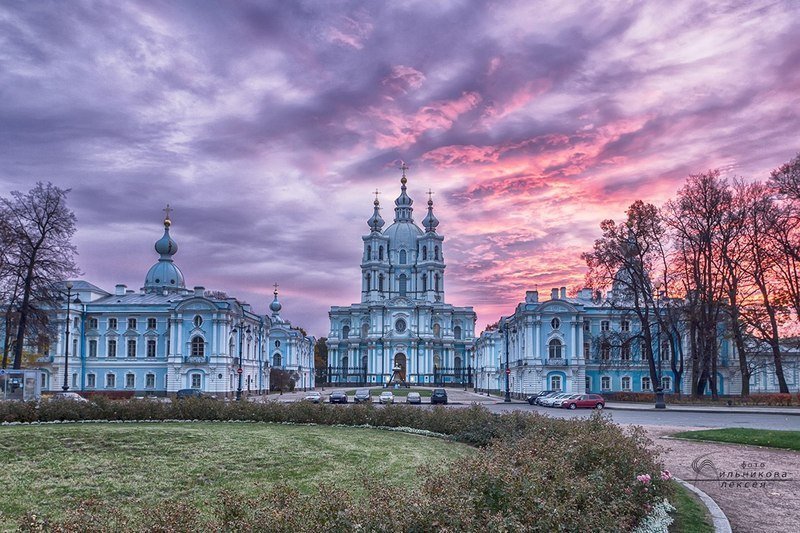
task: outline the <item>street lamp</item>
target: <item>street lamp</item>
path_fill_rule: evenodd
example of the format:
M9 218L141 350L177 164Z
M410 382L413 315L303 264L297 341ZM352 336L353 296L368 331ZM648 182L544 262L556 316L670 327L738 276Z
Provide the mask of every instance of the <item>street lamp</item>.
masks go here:
M238 331L239 337L238 362L238 367L237 371L238 375L238 386L236 394L236 400L240 401L242 397L243 367L242 369L243 346L243 336L245 332L249 335L251 332L250 328L242 318L234 328L233 333Z
M69 357L70 323L71 319L70 313L71 295L71 289L74 287L71 281L66 281L67 295L66 327L65 332L65 354L64 375L64 379L62 389L65 392L69 390L69 369L68 365ZM80 299L76 296L74 304L81 304Z
M662 380L662 365L661 348L662 324L663 318L661 315L661 303L662 297L661 284L660 282L655 285L657 291L656 300L656 308L658 331L658 347L657 345L658 364L656 370L656 377L657 381L655 389L655 409L666 409L664 390L661 382Z
M300 384L302 389L304 393L305 391L305 382L304 377L302 373L303 369L302 365L298 365L298 376L300 380Z
M508 321L504 321L505 343L505 354L506 358L505 381L505 394L504 403L511 403L510 390L510 373L509 350L509 343L508 330L509 328Z

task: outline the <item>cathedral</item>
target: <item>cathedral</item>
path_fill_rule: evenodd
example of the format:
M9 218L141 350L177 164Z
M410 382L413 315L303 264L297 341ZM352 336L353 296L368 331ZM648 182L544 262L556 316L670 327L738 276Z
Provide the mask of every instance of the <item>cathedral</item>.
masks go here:
M170 235L171 222L168 207L163 236L154 244L158 259L147 272L142 289L135 291L120 283L112 293L86 281L76 280L63 283L61 291L64 297L55 316L59 336L38 361L41 391L62 391L65 379L70 391L91 392L123 397L137 395L169 395L181 389L196 389L215 396L262 393L268 390L271 369L285 370L298 388L314 388L313 347L316 340L283 318L276 284L269 315L259 315L246 303L218 291L208 291L200 285L188 290L182 271L173 259L179 248Z
M437 230L439 223L433 211L433 202L429 194L426 216L422 219L422 229L413 221L413 199L407 193L407 167L403 164L400 194L395 201L394 222L387 227L380 213L380 204L376 193L373 214L367 221L369 233L363 236L363 252L361 260L361 302L347 306L333 306L329 313L331 327L327 342L329 362L328 381L332 383L353 383L386 384L392 382L412 384L459 383L467 379L474 344L476 315L471 307L456 307L445 302L445 282L444 237Z

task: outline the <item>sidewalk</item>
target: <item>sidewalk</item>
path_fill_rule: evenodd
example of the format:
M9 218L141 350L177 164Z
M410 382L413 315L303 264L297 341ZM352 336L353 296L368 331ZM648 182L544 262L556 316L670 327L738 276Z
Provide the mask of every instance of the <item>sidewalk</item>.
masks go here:
M719 406L671 404L667 401L667 408L659 411L709 413L757 414L771 414L785 416L800 416L800 407L775 407ZM647 411L657 411L652 403L608 402L605 409Z

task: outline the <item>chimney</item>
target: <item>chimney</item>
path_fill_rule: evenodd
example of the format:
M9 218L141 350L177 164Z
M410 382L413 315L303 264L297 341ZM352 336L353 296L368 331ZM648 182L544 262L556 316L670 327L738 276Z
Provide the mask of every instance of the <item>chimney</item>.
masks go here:
M526 302L529 303L538 303L538 290L534 290L532 291L527 291L526 294Z
M551 291L551 295L550 299L553 300L558 299L558 288L552 288Z
M203 297L205 292L205 288L202 286L195 286L194 289L194 296L199 297Z
M124 284L117 284L115 287L115 294L116 296L120 296L125 295L127 286Z
M567 291L566 287L561 287L560 289L561 295L561 299L566 299L567 297Z

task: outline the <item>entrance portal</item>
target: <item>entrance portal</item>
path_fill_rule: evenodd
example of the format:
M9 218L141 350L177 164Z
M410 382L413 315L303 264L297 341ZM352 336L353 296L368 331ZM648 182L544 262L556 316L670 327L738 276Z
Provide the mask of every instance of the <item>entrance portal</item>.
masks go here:
M390 380L394 382L405 383L406 381L406 375L407 367L406 358L405 354L399 353L395 356L392 379Z

